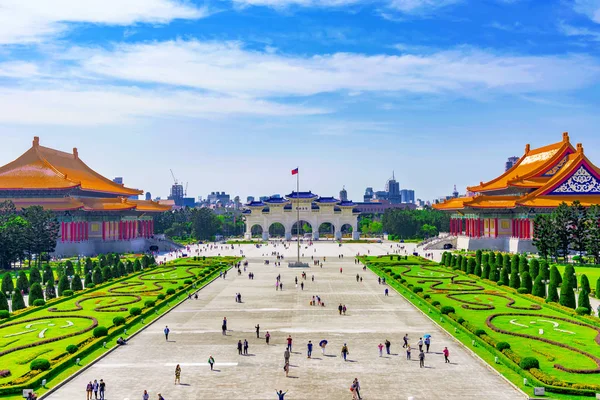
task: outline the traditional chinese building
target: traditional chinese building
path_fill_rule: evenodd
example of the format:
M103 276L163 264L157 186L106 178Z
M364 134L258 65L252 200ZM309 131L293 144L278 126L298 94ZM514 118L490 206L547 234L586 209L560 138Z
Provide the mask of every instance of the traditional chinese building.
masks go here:
M252 228L258 225L262 231L262 239L266 241L269 237L269 228L276 223L280 223L285 228L285 239L290 240L296 229L295 225L298 220L311 226L313 240L319 240L319 227L326 222L334 227L334 236L337 240L342 238L342 226L349 225L352 229L353 239L359 239L358 220L359 211L355 209L356 204L351 201L344 201L329 197L321 197L310 192L293 192L284 197L271 197L262 201L252 201L246 204L243 214L246 225L245 239L252 239Z
M140 195L144 191L129 188L105 178L87 166L79 157L78 150L74 148L72 154L41 146L38 137L34 137L32 147L17 159L0 168L0 201L11 200L18 210L29 206L38 205L55 213L60 224L59 237L55 253L62 255L88 255L113 251L120 252L141 251L148 250L149 240L153 235L153 214L171 209L152 201L131 199L128 197Z
M439 204L433 205L435 209L446 211L451 214L450 234L457 237L457 247L461 249L490 249L515 252L536 251L532 243L533 229L533 222L537 214L550 212L563 202L570 204L577 199L586 207L595 204L600 204L600 170L585 156L582 144L571 145L568 133L564 132L562 141L532 150L528 143L525 147L525 153L507 172L492 180L466 189L474 195L449 199Z

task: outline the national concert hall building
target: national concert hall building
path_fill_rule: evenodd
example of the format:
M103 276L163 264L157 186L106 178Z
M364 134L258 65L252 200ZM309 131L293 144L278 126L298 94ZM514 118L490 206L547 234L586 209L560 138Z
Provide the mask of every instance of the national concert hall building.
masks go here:
M493 180L467 188L469 194L465 197L456 197L434 205L435 209L451 213L450 234L456 238L457 248L470 250L487 249L516 252L536 252L535 247L532 242L535 215L543 213L550 213L559 205L564 202L569 205L577 199L586 207L600 203L600 170L585 156L583 146L579 143L575 147L570 143L569 134L564 132L562 141L532 150L528 143L525 147L525 154L506 172Z

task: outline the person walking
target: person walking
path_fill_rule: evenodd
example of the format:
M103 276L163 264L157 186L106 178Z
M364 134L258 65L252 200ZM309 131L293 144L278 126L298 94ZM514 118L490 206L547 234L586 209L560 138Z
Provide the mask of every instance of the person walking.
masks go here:
M424 343L425 343L426 348L426 352L429 353L430 345L431 341L431 337L429 336L428 335L425 339Z
M239 356L240 355L242 355L242 350L243 346L241 340L239 340L237 346Z
M243 353L244 355L248 355L248 351L249 345L248 341L245 338L243 345Z
M445 363L450 363L449 358L449 351L447 347L444 347L443 354L445 359Z
M276 393L278 397L278 400L285 400L284 397L286 393L287 395L287 391L285 392L284 392L281 390L277 391L276 389Z
M163 396L159 393L158 394L158 400L165 400Z
M311 358L313 347L313 345L310 339L307 345L307 358Z
M383 346L384 345L380 343L378 346L379 352L379 357L382 357Z
M344 361L347 361L347 356L349 353L349 351L346 343L345 342L341 350L341 353L343 357Z
M287 348L284 352L284 361L285 363L289 363L291 353L290 355L290 353L288 349Z
M168 337L170 330L167 325L164 329L164 333L166 341L168 341Z
M178 363L175 370L175 384L180 384L181 367Z
M104 400L105 396L105 391L106 385L102 378L101 380L100 378L99 387L100 400Z
M390 355L391 347L391 343L390 341L386 339L385 342L386 351L387 355Z
M341 303L340 303L338 307L339 315L343 315L342 314L343 307Z
M358 380L358 378L354 378L356 379L353 382L353 386L355 390L358 400L360 400L362 399L360 393L360 384Z
M284 369L286 377L290 376L289 375L289 370L290 366L289 362L286 362L284 366Z
M410 344L407 344L406 350L406 354L407 360L411 360L411 348Z
M211 371L213 371L213 367L215 363L215 361L211 354L208 359L208 362L210 366Z
M325 355L326 345L327 344L326 341L322 341L320 344L321 349L322 351L322 353L323 357Z
M266 344L269 345L270 336L271 336L269 332L267 331L265 335Z
M421 349L419 353L419 356L420 368L423 368L424 366L425 354L422 349Z
M258 323L255 327L256 331L256 337L259 338L260 338L260 333L259 335L260 329L260 327Z
M93 385L91 381L89 381L89 382L86 386L86 400L92 400Z
M290 334L287 339L287 348L291 353L292 349L292 338Z
M360 278L358 273L356 276L356 281L359 282L359 278Z
M385 296L389 296L389 292L388 288L385 288L385 292L384 290Z
M343 315L347 315L346 314L347 309L344 303L342 310Z
M97 381L98 380L94 380L93 387L93 389L95 400L98 400L98 395L99 385Z
M423 348L423 341L421 337L418 342L419 351L422 352Z
M280 281L279 285L281 292L283 289L283 283L281 282Z
M304 288L304 282L301 282L300 287L301 285L301 290L305 289Z
M409 339L408 334L404 334L406 335L403 337L404 345L403 343L403 348L406 348L408 344Z
M142 395L142 400L149 400L149 395L147 391L148 390L144 390L143 397Z

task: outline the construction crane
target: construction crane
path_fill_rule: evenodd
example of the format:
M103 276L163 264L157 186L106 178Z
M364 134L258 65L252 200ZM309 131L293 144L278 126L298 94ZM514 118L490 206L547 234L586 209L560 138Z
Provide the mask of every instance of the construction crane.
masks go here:
M189 182L186 182L185 187L184 193L184 197L187 197L187 193L188 185Z
M174 180L174 184L177 185L178 183L178 181L175 176L171 168L170 171L170 172Z

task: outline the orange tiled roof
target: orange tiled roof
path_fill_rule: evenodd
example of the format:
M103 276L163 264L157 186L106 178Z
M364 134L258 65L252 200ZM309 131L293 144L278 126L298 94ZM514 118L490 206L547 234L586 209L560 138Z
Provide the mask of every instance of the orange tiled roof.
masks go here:
M64 189L80 187L84 190L128 196L142 194L143 191L122 186L110 180L95 172L79 159L77 149L74 149L72 154L44 147L39 145L39 138L35 137L31 148L14 161L0 168L0 190L49 189Z
M120 197L122 198L80 198L84 206L83 209L86 211L119 211L132 210L136 208L136 204L130 203L126 198Z
M56 198L17 198L11 199L17 209L26 208L31 206L40 205L46 210L57 211L69 211L83 208L83 203L77 199L69 197L60 197Z
M136 205L136 210L144 212L162 212L171 210L173 206L166 204L160 204L156 202L148 200L127 200L129 202Z
M525 149L525 153L513 167L498 177L486 183L480 182L480 185L466 188L470 191L475 192L480 192L495 191L505 189L511 186L530 187L534 188L542 186L547 177L540 176L547 170L556 165L567 153L575 151L569 141L568 133L564 132L562 141L535 149L530 149L528 144Z
M520 196L491 196L482 195L476 196L470 202L465 202L464 205L471 208L514 208L519 197Z
M443 210L459 210L464 208L464 203L472 200L474 197L460 197L456 198L452 198L441 203L435 204L433 206L434 209Z

